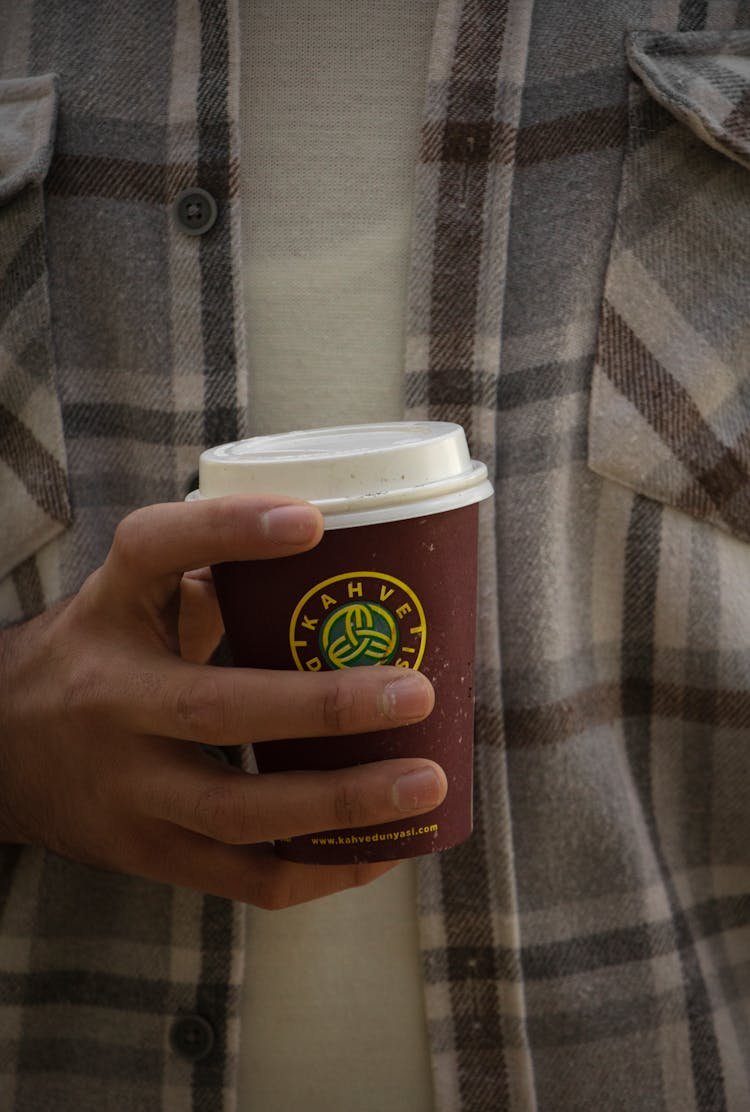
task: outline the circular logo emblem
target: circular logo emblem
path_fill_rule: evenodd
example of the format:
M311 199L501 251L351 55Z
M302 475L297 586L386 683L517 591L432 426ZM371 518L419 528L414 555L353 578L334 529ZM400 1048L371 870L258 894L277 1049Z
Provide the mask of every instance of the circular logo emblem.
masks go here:
M354 667L360 664L377 664L390 663L398 647L399 638L396 620L391 612L377 603L348 603L336 610L323 622L319 642L326 663L332 668Z
M394 664L406 668L418 668L424 655L426 636L426 622L423 608L417 596L404 582L391 576L374 572L352 572L326 579L308 591L296 607L290 625L290 646L296 667L300 670L338 669L370 665Z

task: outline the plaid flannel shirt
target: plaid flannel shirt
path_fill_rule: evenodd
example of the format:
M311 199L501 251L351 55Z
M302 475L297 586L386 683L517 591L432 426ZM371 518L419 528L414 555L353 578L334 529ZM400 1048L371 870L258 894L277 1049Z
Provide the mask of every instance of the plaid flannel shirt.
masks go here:
M750 93L750 8L745 0L441 0L433 40L417 179L406 367L408 415L460 421L497 484L482 521L477 692L476 832L468 844L420 862L419 912L437 1107L442 1112L745 1112L750 1106ZM19 621L73 591L105 555L117 520L138 505L183 498L203 447L243 435L247 401L238 255L238 0L0 1L0 494L7 523L0 536L0 606L4 622ZM238 989L243 973L241 905L80 866L36 848L4 847L0 853L0 1109L16 1112L216 1112L234 1109ZM175 196L188 185L208 189L220 204L217 224L207 236L185 236L170 214ZM175 1019L193 1014L212 1024L214 1049L192 1063L169 1045Z

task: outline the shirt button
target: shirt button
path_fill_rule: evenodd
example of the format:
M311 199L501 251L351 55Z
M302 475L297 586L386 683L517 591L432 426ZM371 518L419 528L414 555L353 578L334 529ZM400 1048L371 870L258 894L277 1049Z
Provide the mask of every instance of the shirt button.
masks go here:
M218 213L218 206L213 196L204 189L196 187L183 191L178 195L173 204L173 210L178 224L185 233L191 235L201 235L206 233L215 223Z
M170 1042L173 1050L181 1057L192 1062L197 1062L207 1057L212 1051L215 1041L215 1033L211 1024L204 1017L197 1015L185 1015L175 1020L170 1031Z

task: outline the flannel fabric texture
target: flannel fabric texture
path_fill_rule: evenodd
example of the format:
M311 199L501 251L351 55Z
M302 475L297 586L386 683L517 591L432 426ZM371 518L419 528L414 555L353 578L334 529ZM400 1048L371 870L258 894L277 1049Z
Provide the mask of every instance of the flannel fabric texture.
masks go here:
M409 415L460 421L497 487L482 516L477 687L476 833L467 844L420 862L420 926L438 1112L746 1112L750 1087L750 577L749 236L750 8L741 0L441 0L435 28L416 181L413 258L405 364ZM105 555L117 520L136 506L184 497L203 447L243 435L247 401L238 259L237 0L173 0L169 3L0 0L0 489L9 524L0 543L2 621L18 622L73 591ZM224 901L79 866L38 849L3 847L0 853L0 1108L15 1112L231 1112L238 1043L237 989L242 977L242 909ZM174 197L190 184L208 189L219 201L219 220L207 236L184 236L170 214ZM177 1015L201 1014L217 1033L212 1052L192 1065L172 1052L168 1034Z

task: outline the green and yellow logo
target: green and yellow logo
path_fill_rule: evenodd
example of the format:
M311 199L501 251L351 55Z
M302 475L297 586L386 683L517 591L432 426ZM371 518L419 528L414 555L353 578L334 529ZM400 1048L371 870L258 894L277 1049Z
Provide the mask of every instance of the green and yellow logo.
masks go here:
M290 623L290 646L296 667L300 670L318 671L324 668L335 669L388 664L417 669L424 655L426 640L426 619L420 600L407 584L392 576L374 572L352 572L324 580L307 592L296 607Z

